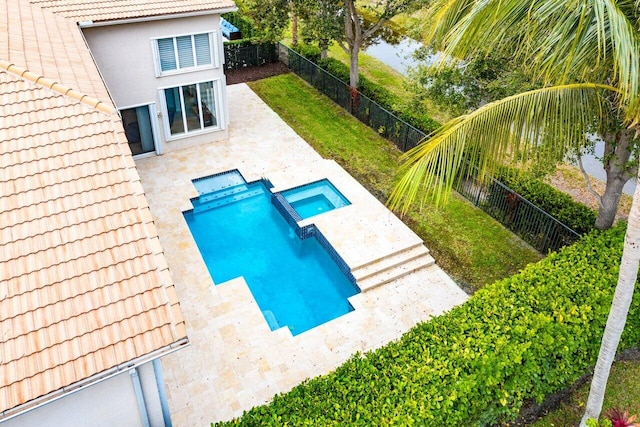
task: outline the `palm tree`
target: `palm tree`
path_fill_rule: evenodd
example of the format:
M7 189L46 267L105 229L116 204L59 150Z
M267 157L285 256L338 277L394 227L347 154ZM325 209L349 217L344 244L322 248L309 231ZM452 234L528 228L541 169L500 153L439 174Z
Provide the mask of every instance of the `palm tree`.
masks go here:
M586 427L586 423L589 418L598 419L602 409L603 401L609 374L626 321L627 316L633 296L640 262L640 186L637 186L635 191L626 231L623 253L621 258L619 276L612 304L605 328L585 410L580 426Z
M467 162L477 167L480 178L492 173L503 160L514 153L533 153L544 161L587 146L589 133L597 131L607 144L606 150L615 161L608 166L620 173L609 182L602 201L617 206L621 190L614 181L623 181L633 142L638 140L640 113L640 0L434 0L430 12L432 23L431 41L445 52L444 58L470 59L494 51L512 51L514 62L521 63L524 70L541 84L541 89L525 92L482 106L478 110L449 121L417 147L406 154L403 175L389 199L390 206L404 211L418 198L423 204L428 198L444 204L456 179L468 174ZM625 323L637 276L640 257L640 189L637 189L629 218L618 282L598 358L584 419L599 417L607 378ZM608 228L614 217L602 209L596 224L599 228ZM535 150L543 143L548 147L540 152Z
M485 105L473 112L449 121L426 141L407 154L402 178L391 197L390 205L405 210L420 193L421 203L430 197L438 203L445 202L456 179L464 178L458 175L462 165L470 162L479 168L481 178L493 172L508 155L527 153L542 162L559 159L569 152L577 152L590 145L590 134L597 133L605 142L605 168L608 176L606 189L600 200L601 206L596 224L596 228L605 229L612 225L624 184L637 173L637 164L631 157L634 149L640 147L640 139L632 124L637 125L638 97L640 81L638 18L640 1L588 0L561 1L527 0L436 0L430 11L433 22L430 40L446 54L441 57L468 59L485 56L490 51L512 52L513 61L541 85L542 89L530 91ZM542 142L546 150L537 150Z

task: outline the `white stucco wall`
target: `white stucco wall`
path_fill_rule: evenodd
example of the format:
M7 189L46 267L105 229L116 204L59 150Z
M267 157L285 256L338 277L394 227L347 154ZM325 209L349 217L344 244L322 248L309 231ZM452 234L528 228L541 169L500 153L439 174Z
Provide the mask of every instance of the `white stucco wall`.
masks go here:
M220 92L221 104L218 108L221 117L219 130L209 131L173 139L166 137L161 116L157 121L162 151L170 151L188 146L222 139L227 137L226 129L228 124L226 83L223 68L223 46L219 28L219 14L208 15L104 26L83 28L83 33L105 82L118 109L155 103L158 113L162 112L159 89L204 81L220 81ZM186 72L156 77L153 39L214 31L216 36L219 67Z
M143 425L135 392L134 383L128 370L115 376L87 387L0 423L1 427L39 427L43 426L86 427L139 427ZM150 362L139 367L138 372L151 426L156 427L164 426L163 416L152 363Z

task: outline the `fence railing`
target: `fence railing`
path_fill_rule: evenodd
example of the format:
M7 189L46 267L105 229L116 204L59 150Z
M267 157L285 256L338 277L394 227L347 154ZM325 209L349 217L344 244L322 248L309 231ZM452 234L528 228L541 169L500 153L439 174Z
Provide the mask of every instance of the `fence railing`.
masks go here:
M556 250L562 247L574 243L581 235L515 192L497 179L490 178L484 184L472 179L461 180L455 187L456 191L502 224L538 250L543 253Z
M278 46L274 43L260 43L254 44L250 42L243 42L241 43L224 43L224 50L225 61L224 70L236 70L248 67L258 66L278 61Z
M491 178L486 185L473 180L462 180L455 187L456 191L486 212L543 254L572 243L580 238L580 234L565 225L497 180ZM377 131L382 136L391 141L402 151L406 151L416 146L427 136L425 132L409 124L358 91L352 91L349 85L291 49L281 44L280 51L285 54L284 61L292 71L327 96L362 122Z
M357 91L352 92L349 85L291 49L282 45L287 54L289 68L295 73L327 96L362 122L378 132L383 137L393 142L399 149L406 151L416 146L426 135L425 133L398 117L368 97Z

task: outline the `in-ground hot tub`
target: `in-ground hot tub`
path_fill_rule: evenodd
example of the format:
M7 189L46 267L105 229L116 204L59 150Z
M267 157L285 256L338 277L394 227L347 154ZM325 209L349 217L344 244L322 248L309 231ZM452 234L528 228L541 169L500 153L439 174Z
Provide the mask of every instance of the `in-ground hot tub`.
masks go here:
M304 219L345 206L350 205L350 203L333 185L328 179L322 180L307 184L284 191L281 194L301 218Z

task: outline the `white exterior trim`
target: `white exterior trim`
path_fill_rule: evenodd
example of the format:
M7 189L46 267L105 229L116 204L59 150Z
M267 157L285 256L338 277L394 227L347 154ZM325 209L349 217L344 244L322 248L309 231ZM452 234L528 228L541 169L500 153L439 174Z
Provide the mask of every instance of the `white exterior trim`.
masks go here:
M226 105L223 100L222 93L221 77L216 79L197 81L187 81L183 82L178 85L172 85L158 88L158 96L161 106L161 114L157 115L162 118L162 124L165 136L167 142L183 139L196 135L214 132L226 129L228 123L226 120ZM168 120L168 108L166 104L165 90L190 85L196 85L198 93L200 90L198 86L201 83L207 83L209 82L213 83L215 91L216 112L217 126L198 130L188 131L178 135L172 135ZM186 112L183 108L181 112L183 123L186 123ZM181 105L184 106L183 91L179 90Z
M101 21L93 22L95 21L82 21L78 22L79 28L85 28L126 24L145 22L160 20L176 19L199 16L217 14L222 14L230 12L234 12L238 10L238 8L234 6L234 7L215 9L200 11L180 13L169 15L164 15L150 16L135 18L131 18L115 20Z
M1 423L41 407L47 404L68 396L89 386L102 382L122 373L127 371L132 368L136 368L161 357L165 356L190 345L189 340L186 338L182 340L158 350L109 369L45 395L10 409L1 414L0 423Z
M218 40L218 30L212 30L214 31L179 34L152 38L151 43L155 65L156 77L161 77L211 69L216 69L220 67ZM211 64L182 68L177 68L174 70L163 71L161 65L159 51L158 40L172 38L170 39L175 39L179 37L193 36L198 34L208 34L211 59ZM179 56L176 44L174 42L174 54L177 61ZM195 46L192 45L192 50L195 56ZM192 44L194 43L194 39L192 37Z

